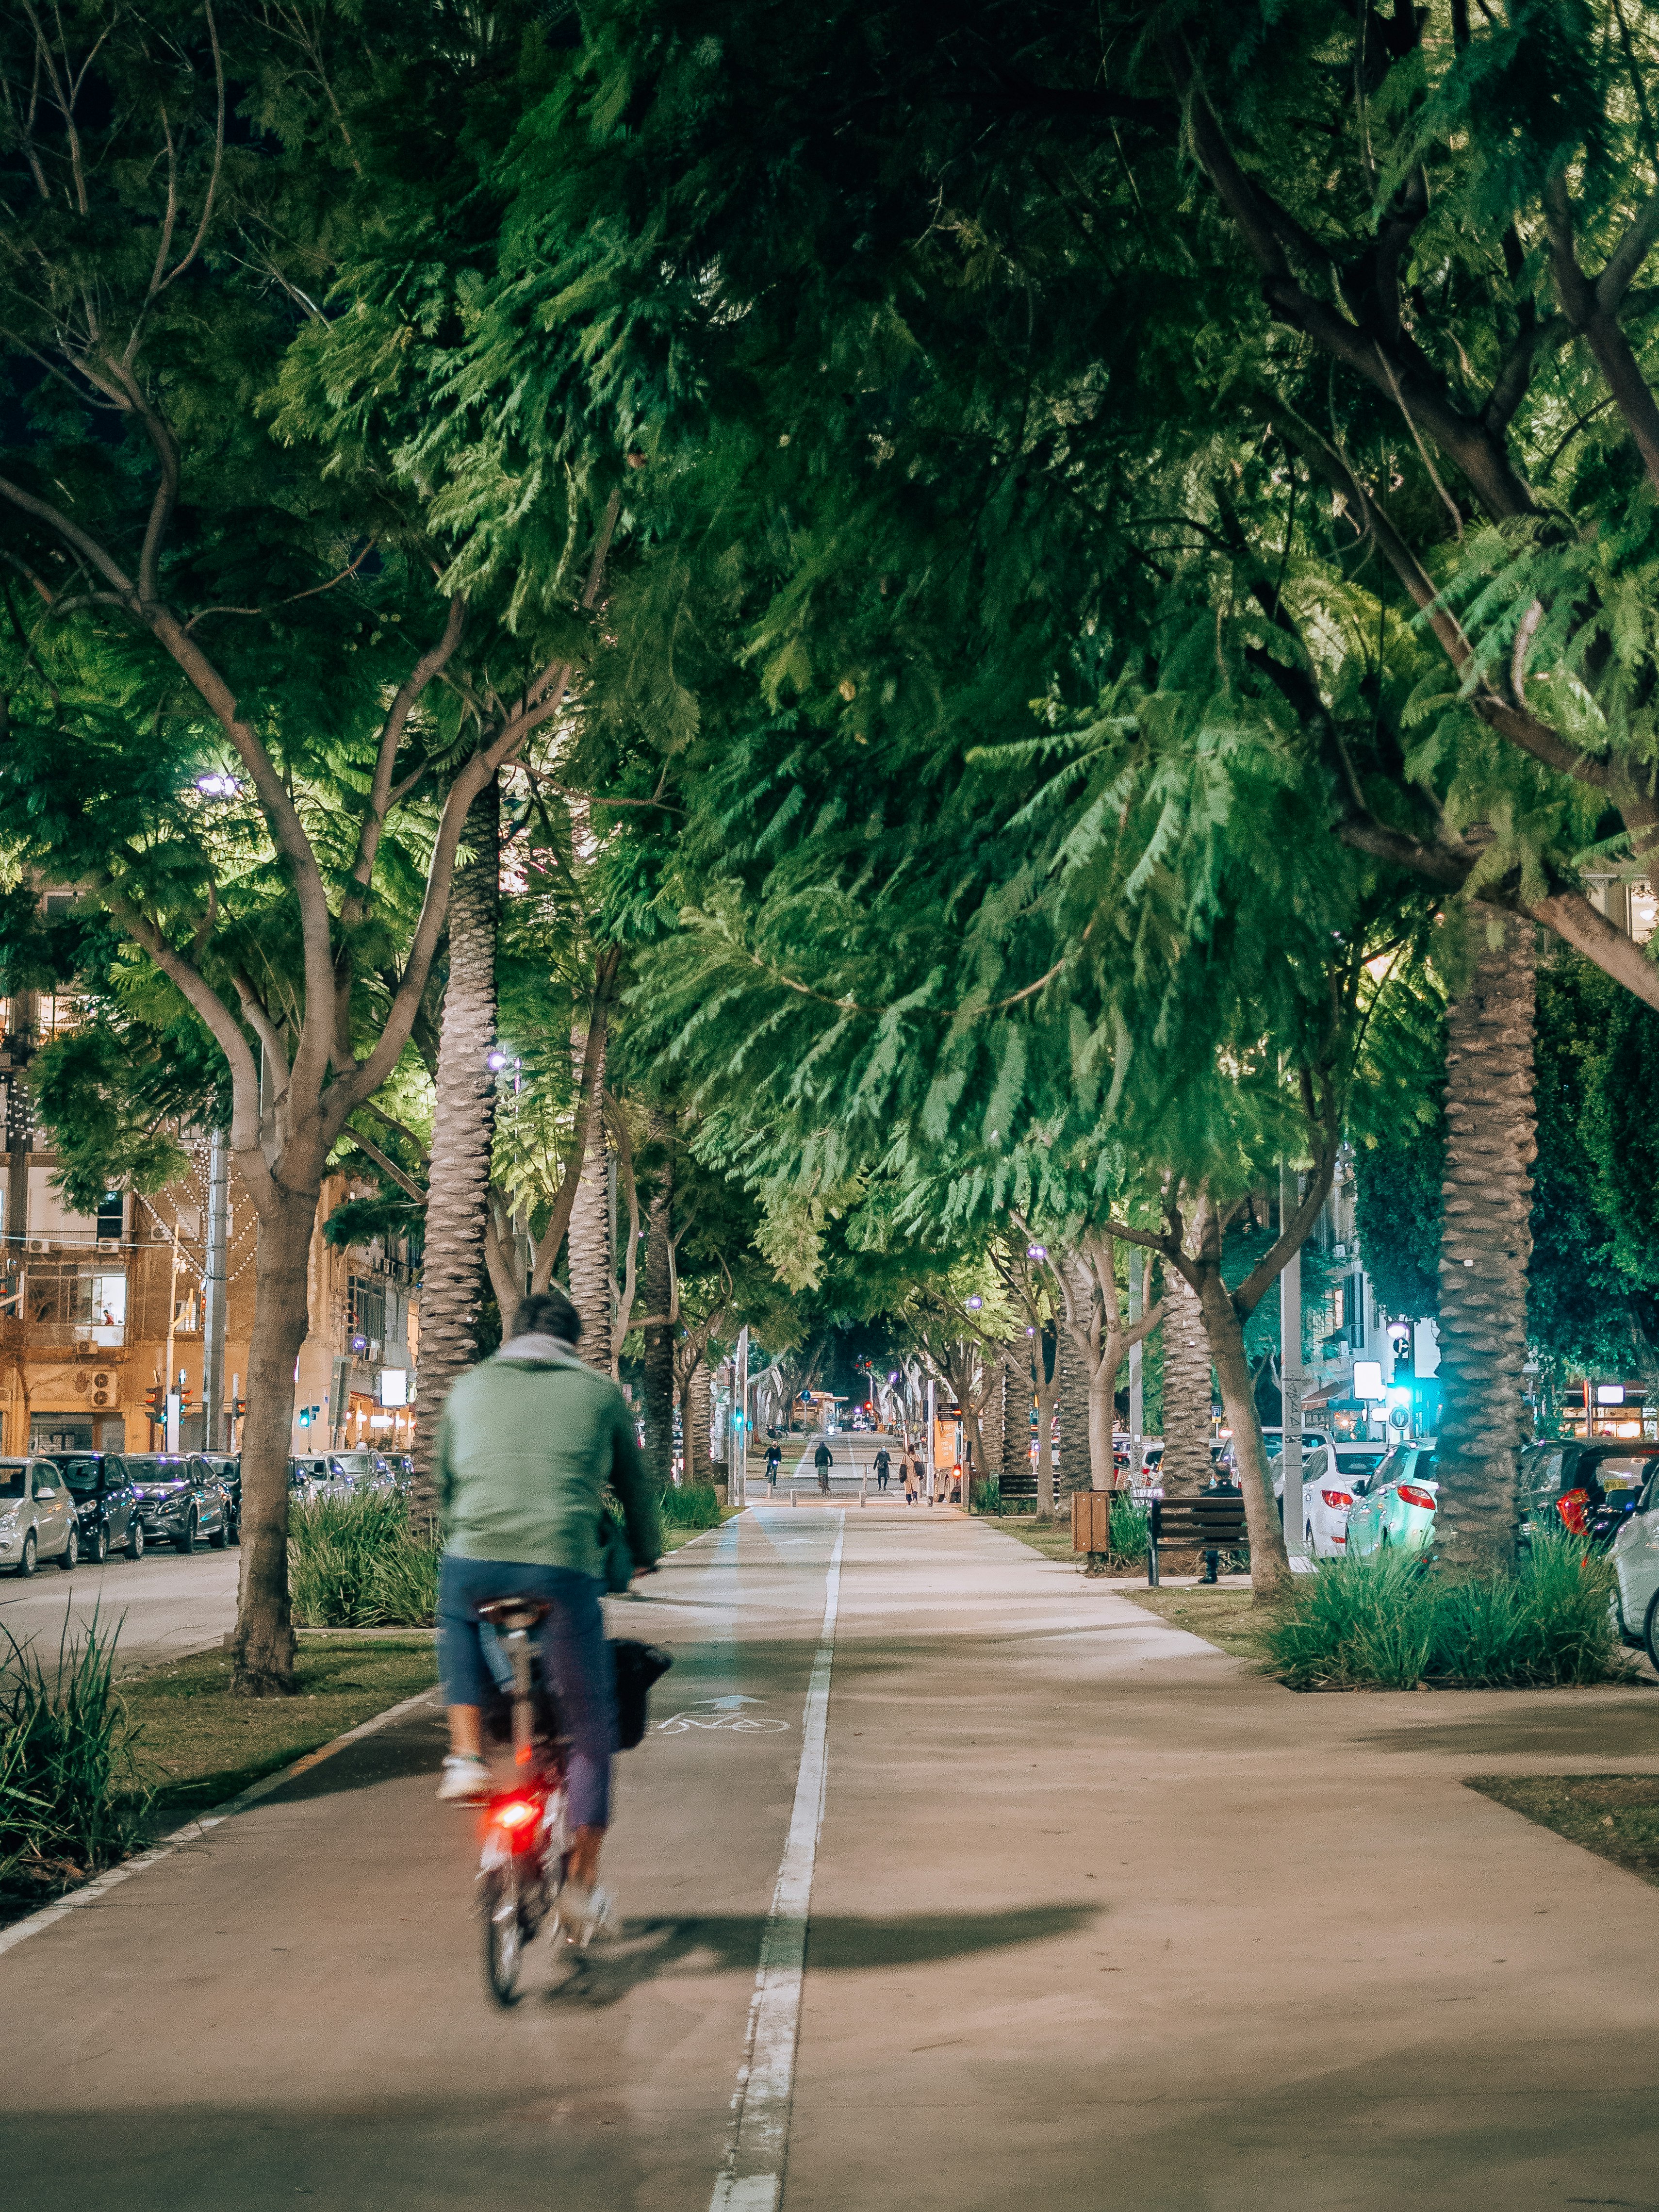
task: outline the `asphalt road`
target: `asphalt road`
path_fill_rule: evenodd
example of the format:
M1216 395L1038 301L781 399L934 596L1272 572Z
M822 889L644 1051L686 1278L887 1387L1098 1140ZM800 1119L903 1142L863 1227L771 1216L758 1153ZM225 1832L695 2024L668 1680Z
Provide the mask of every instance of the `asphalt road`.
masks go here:
M607 1868L626 1917L622 1941L580 1961L532 1946L523 2002L502 2014L484 1996L471 1898L475 1818L434 1802L440 1716L429 1707L354 1747L0 1957L0 2163L8 2212L483 2212L504 2203L593 2212L1548 2212L1577 2203L1653 2206L1659 2162L1659 1892L1462 1786L1474 1772L1659 1771L1659 1690L1297 1697L988 1526L950 1510L754 1510L675 1554L612 1624L672 1648L645 1745L624 1757ZM737 2121L738 2188L721 2189Z
M205 1549L185 1559L170 1548L150 1550L137 1563L117 1553L100 1568L83 1564L67 1575L54 1565L45 1565L27 1583L13 1574L0 1577L0 1626L21 1644L31 1643L44 1657L55 1654L67 1620L72 1637L95 1620L104 1632L118 1626L118 1662L122 1672L219 1644L235 1624L240 1551ZM10 1653L0 1638L0 1662Z

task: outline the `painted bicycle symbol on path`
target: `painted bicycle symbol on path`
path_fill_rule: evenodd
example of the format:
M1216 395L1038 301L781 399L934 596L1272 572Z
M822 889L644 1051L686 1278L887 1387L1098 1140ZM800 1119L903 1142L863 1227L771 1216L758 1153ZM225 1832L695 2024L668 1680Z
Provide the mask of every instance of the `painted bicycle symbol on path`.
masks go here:
M790 1723L749 1712L744 1709L766 1701L734 1694L694 1702L696 1708L676 1713L656 1724L655 1733L678 1734L698 1730L724 1729L729 1732L752 1734L788 1731Z

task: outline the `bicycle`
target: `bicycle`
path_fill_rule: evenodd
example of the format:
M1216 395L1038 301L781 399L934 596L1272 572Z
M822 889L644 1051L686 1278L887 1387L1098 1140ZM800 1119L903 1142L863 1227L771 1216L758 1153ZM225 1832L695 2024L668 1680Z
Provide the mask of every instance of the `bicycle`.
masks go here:
M477 1607L479 1620L501 1633L513 1666L512 1741L516 1777L514 1787L490 1798L486 1809L477 1886L483 1926L485 1975L493 1997L502 2007L514 2003L524 1949L556 1908L565 1881L568 1846L566 1752L550 1686L540 1686L553 1726L550 1733L537 1729L538 1686L533 1675L531 1637L551 1608L543 1601L514 1598L489 1601Z

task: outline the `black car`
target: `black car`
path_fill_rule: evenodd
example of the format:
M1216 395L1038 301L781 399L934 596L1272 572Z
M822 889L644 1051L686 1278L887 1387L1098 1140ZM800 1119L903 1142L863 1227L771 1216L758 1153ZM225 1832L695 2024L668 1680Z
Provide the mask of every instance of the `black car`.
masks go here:
M56 1455L74 1499L77 1516L79 1557L87 1563L100 1565L117 1549L135 1561L143 1557L145 1534L124 1455L79 1452Z
M233 1546L240 1541L240 1526L241 1516L241 1480L240 1455L233 1455L207 1453L199 1455L225 1492L229 1510L228 1540Z
M230 1536L231 1512L226 1492L202 1455L125 1455L145 1535L151 1541L170 1541L181 1554L192 1553L204 1535L216 1550L224 1548Z
M1565 1528L1583 1534L1590 1519L1605 1508L1632 1504L1653 1461L1652 1446L1642 1439L1545 1440L1526 1445L1520 1456L1517 1490L1519 1547L1527 1549L1534 1526L1559 1533ZM1606 1465L1609 1479L1604 1485L1597 1470Z

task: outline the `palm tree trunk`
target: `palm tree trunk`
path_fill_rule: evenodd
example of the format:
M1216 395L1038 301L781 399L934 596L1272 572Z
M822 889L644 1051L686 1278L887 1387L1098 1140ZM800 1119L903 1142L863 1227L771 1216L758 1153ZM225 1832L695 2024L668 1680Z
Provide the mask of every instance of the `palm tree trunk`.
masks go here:
M699 1355L688 1379L683 1418L688 1480L706 1485L713 1480L711 1425L712 1414L711 1374L704 1358Z
M1046 1340L1040 1330L1031 1340L1032 1381L1036 1408L1036 1516L1041 1520L1053 1519L1055 1493L1053 1443L1054 1415L1059 1382L1058 1344L1054 1373L1048 1370Z
M1196 1495L1211 1476L1212 1406L1211 1355L1197 1294L1177 1269L1166 1264L1164 1334L1164 1449L1161 1479L1165 1497Z
M571 1171L579 1175L571 1208L568 1234L568 1276L571 1297L583 1320L580 1353L588 1364L609 1374L613 1369L612 1319L615 1292L615 1244L604 1117L596 1109L589 1113L586 1150ZM596 1103L603 1092L606 1040L601 1037L589 1071ZM589 1058L589 1033L580 1030L573 1035L573 1056L580 1082Z
M427 1207L416 1401L416 1479L411 1504L416 1516L434 1517L438 1504L434 1458L439 1420L450 1387L477 1358L477 1332L484 1286L484 1251L495 1097L495 1076L487 1065L496 1030L495 959L499 912L499 791L494 778L469 810L464 835L474 857L454 877L449 917L449 960L435 1079L435 1102ZM502 1336L510 1333L514 1316L502 1314Z
M1091 1487L1091 1468L1090 1455L1090 1364L1088 1357L1063 1318L1058 1323L1055 1384L1059 1422L1058 1488L1062 1498Z
M999 1346L992 1359L992 1370L979 1419L983 1462L974 1468L974 1478L981 1482L999 1483L1004 1462L1004 1443L1012 1381L1006 1350Z
M653 1479L665 1486L672 1478L672 1416L675 1392L673 1365L673 1324L671 1318L673 1279L672 1248L673 1192L672 1116L659 1110L652 1113L650 1139L662 1156L647 1209L644 1291L647 1310L643 1323L643 1402L646 1464Z
M1438 1431L1437 1543L1443 1558L1465 1566L1507 1564L1514 1558L1516 1455L1525 1429L1522 1388L1535 1128L1534 1033L1535 977L1534 924L1477 904L1469 912L1480 941L1470 982L1449 1009L1446 1066L1447 1148L1443 1194L1439 1337L1443 1413Z

